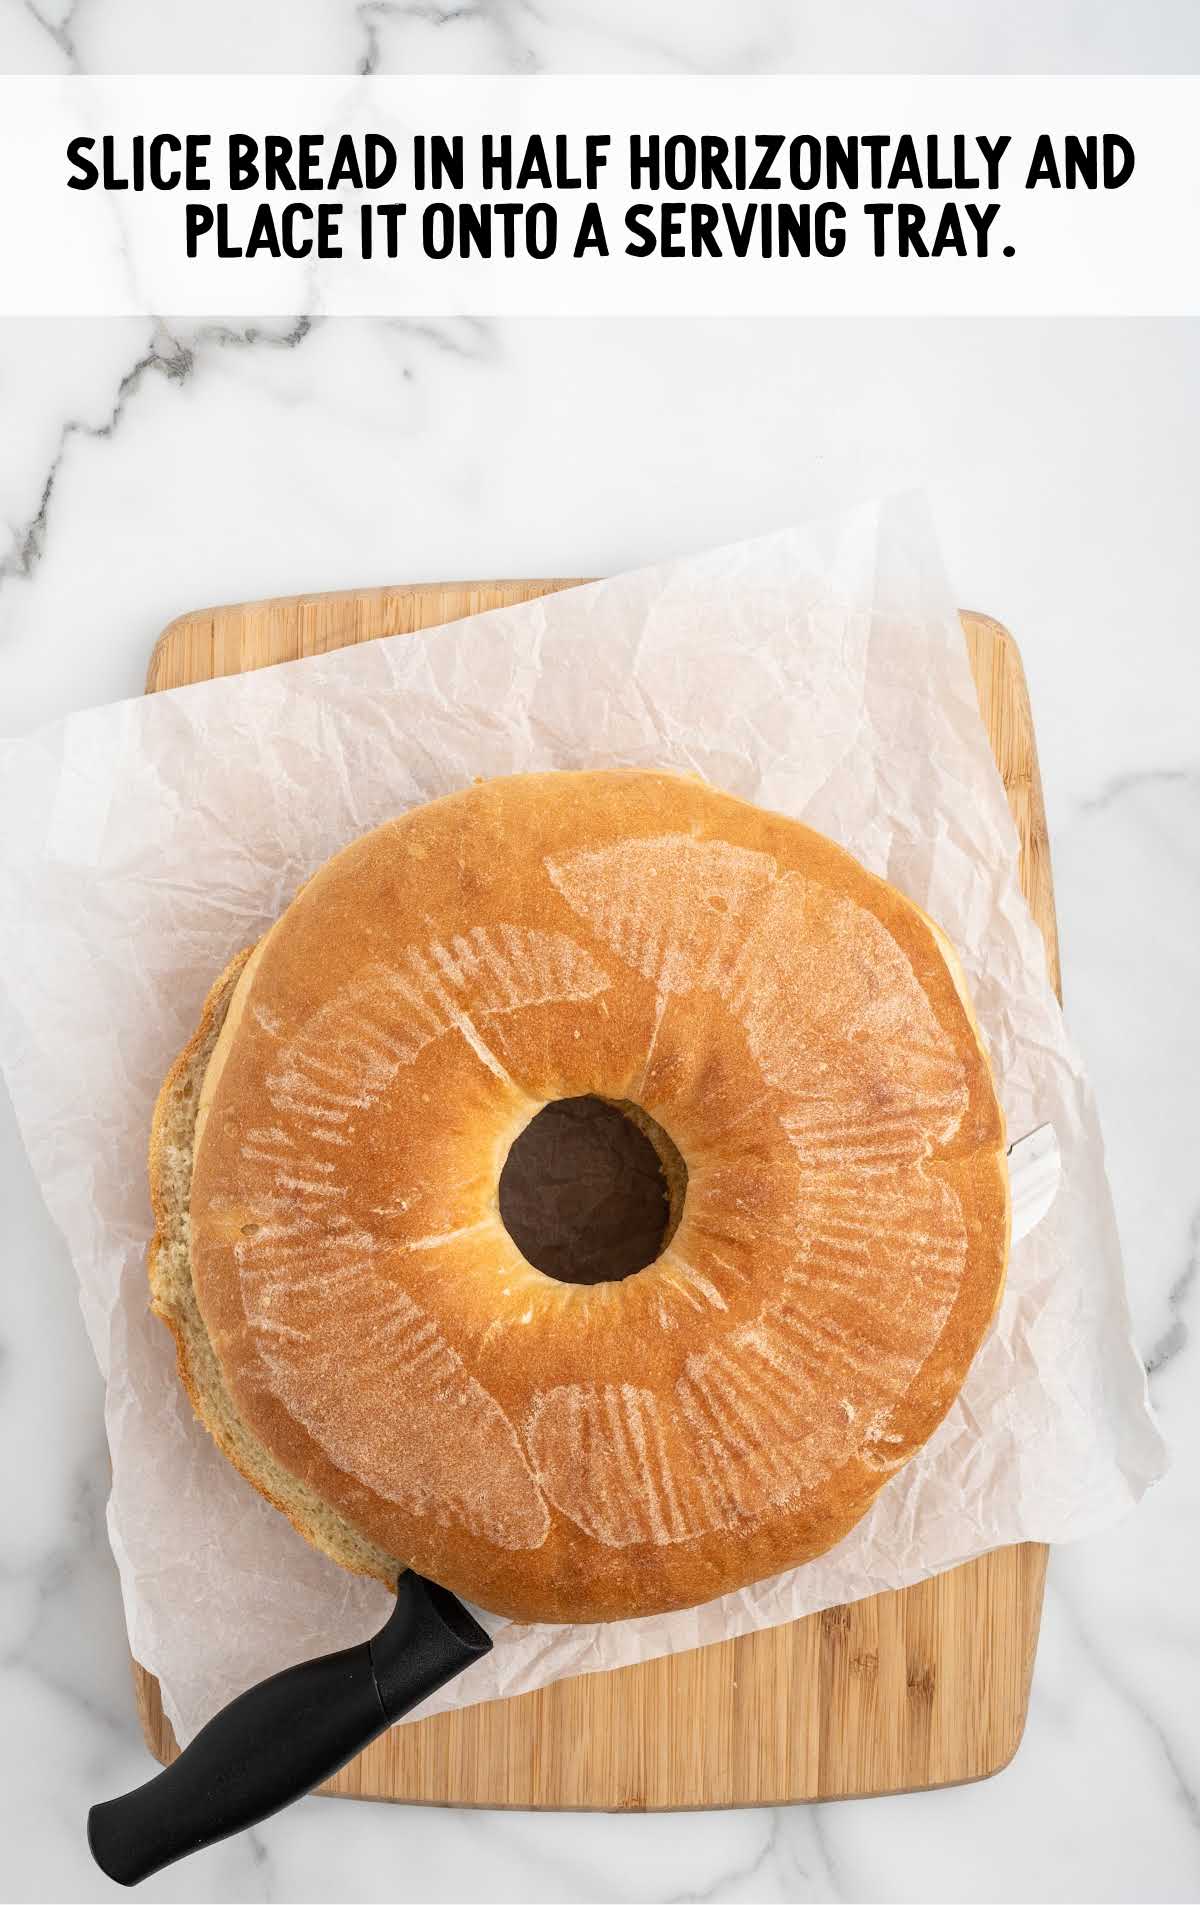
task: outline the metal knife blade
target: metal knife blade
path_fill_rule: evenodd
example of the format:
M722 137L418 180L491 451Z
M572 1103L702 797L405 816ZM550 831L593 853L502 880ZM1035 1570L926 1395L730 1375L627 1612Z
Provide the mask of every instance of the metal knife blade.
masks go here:
M1061 1175L1061 1154L1053 1124L1043 1123L1009 1146L1008 1153L1012 1207L1012 1240L1014 1244L1033 1230L1053 1205Z

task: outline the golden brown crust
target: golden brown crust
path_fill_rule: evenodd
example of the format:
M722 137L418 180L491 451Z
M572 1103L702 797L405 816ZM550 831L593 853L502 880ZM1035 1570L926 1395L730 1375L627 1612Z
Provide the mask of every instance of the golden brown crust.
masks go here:
M948 1410L995 1309L1008 1251L1008 1200L1003 1121L965 988L940 931L914 906L821 835L678 776L614 771L487 782L380 828L327 863L239 972L226 973L160 1101L156 1144L203 1052L206 1120L196 1135L190 1235L171 1260L193 1303L180 1368L199 1411L242 1471L326 1551L374 1573L409 1564L495 1610L530 1619L613 1618L691 1604L814 1557L843 1537ZM511 1139L548 1099L588 1093L641 1105L680 1148L689 1179L679 1230L659 1262L620 1285L560 1285L526 1265L500 1225L495 1189ZM185 1234L154 1162L159 1237Z
M195 1413L230 1462L269 1503L285 1515L304 1538L346 1568L394 1586L399 1567L395 1561L366 1540L281 1467L241 1421L226 1388L196 1304L188 1243L188 1206L196 1115L210 1063L238 980L252 953L248 948L234 957L207 994L197 1029L172 1066L161 1086L152 1120L149 1150L149 1179L156 1229L149 1248L148 1263L152 1310L164 1321L174 1338L178 1375Z

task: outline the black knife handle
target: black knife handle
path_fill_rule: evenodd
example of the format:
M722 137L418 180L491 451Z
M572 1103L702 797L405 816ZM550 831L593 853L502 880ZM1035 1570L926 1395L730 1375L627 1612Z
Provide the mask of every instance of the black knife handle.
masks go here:
M396 1605L383 1629L371 1641L288 1668L244 1692L210 1720L172 1764L133 1792L93 1807L88 1816L88 1843L97 1864L115 1881L130 1886L179 1858L265 1819L332 1775L389 1725L491 1649L491 1639L452 1594L408 1572L398 1582Z

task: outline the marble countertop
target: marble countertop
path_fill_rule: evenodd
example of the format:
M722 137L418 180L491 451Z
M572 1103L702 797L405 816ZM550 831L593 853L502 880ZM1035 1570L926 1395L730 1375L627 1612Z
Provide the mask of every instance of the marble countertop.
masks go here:
M1129 1521L1053 1556L1028 1731L1012 1767L976 1788L833 1806L660 1817L470 1814L308 1800L265 1827L151 1881L145 1895L163 1899L1180 1900L1200 1897L1200 1710L1197 1706L1200 1392L1193 1344L1200 1224L1196 951L1200 927L1200 652L1196 639L1200 324L1162 321L542 322L402 320L327 323L0 321L0 733L18 733L74 708L139 692L153 638L174 614L210 601L439 576L600 573L751 534L867 493L917 483L929 489L959 601L1005 620L1022 644L1036 717L1054 853L1068 1018L1100 1097L1139 1344L1176 1467ZM102 0L0 0L0 54L6 70L506 70L853 70L873 43L875 70L1186 70L1198 64L1200 20L1186 1L1100 11L1084 31L1077 8L1024 0L1003 9L930 0L906 37L886 5L616 5L310 0L291 8L212 2L197 36L194 10ZM103 1527L107 1476L99 1381L82 1328L72 1267L43 1207L0 1091L0 1195L7 1274L0 1283L0 1898L85 1899L117 1895L90 1864L82 1834L87 1803L149 1774L133 1711L119 1593Z

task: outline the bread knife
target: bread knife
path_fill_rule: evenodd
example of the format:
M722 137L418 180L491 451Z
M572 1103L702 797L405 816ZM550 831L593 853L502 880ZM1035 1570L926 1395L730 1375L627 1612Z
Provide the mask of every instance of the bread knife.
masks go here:
M491 1638L453 1594L409 1571L399 1577L395 1606L380 1633L359 1645L290 1667L247 1690L218 1712L169 1766L134 1791L90 1808L87 1825L88 1844L96 1862L112 1880L130 1887L173 1862L269 1817L329 1778L390 1725L492 1649Z
M271 1816L333 1775L386 1728L492 1649L491 1638L453 1594L410 1571L400 1575L395 1606L377 1636L359 1645L290 1667L244 1692L211 1719L170 1766L128 1794L93 1806L88 1816L88 1844L99 1867L116 1882L131 1886L176 1860ZM1008 1150L1014 1243L1029 1233L1052 1206L1062 1163L1053 1127L1045 1123L1014 1143Z
M1029 1234L1048 1212L1056 1196L1061 1175L1061 1154L1054 1126L1044 1122L1010 1146L1008 1156L1012 1213L1012 1240L1014 1244Z

